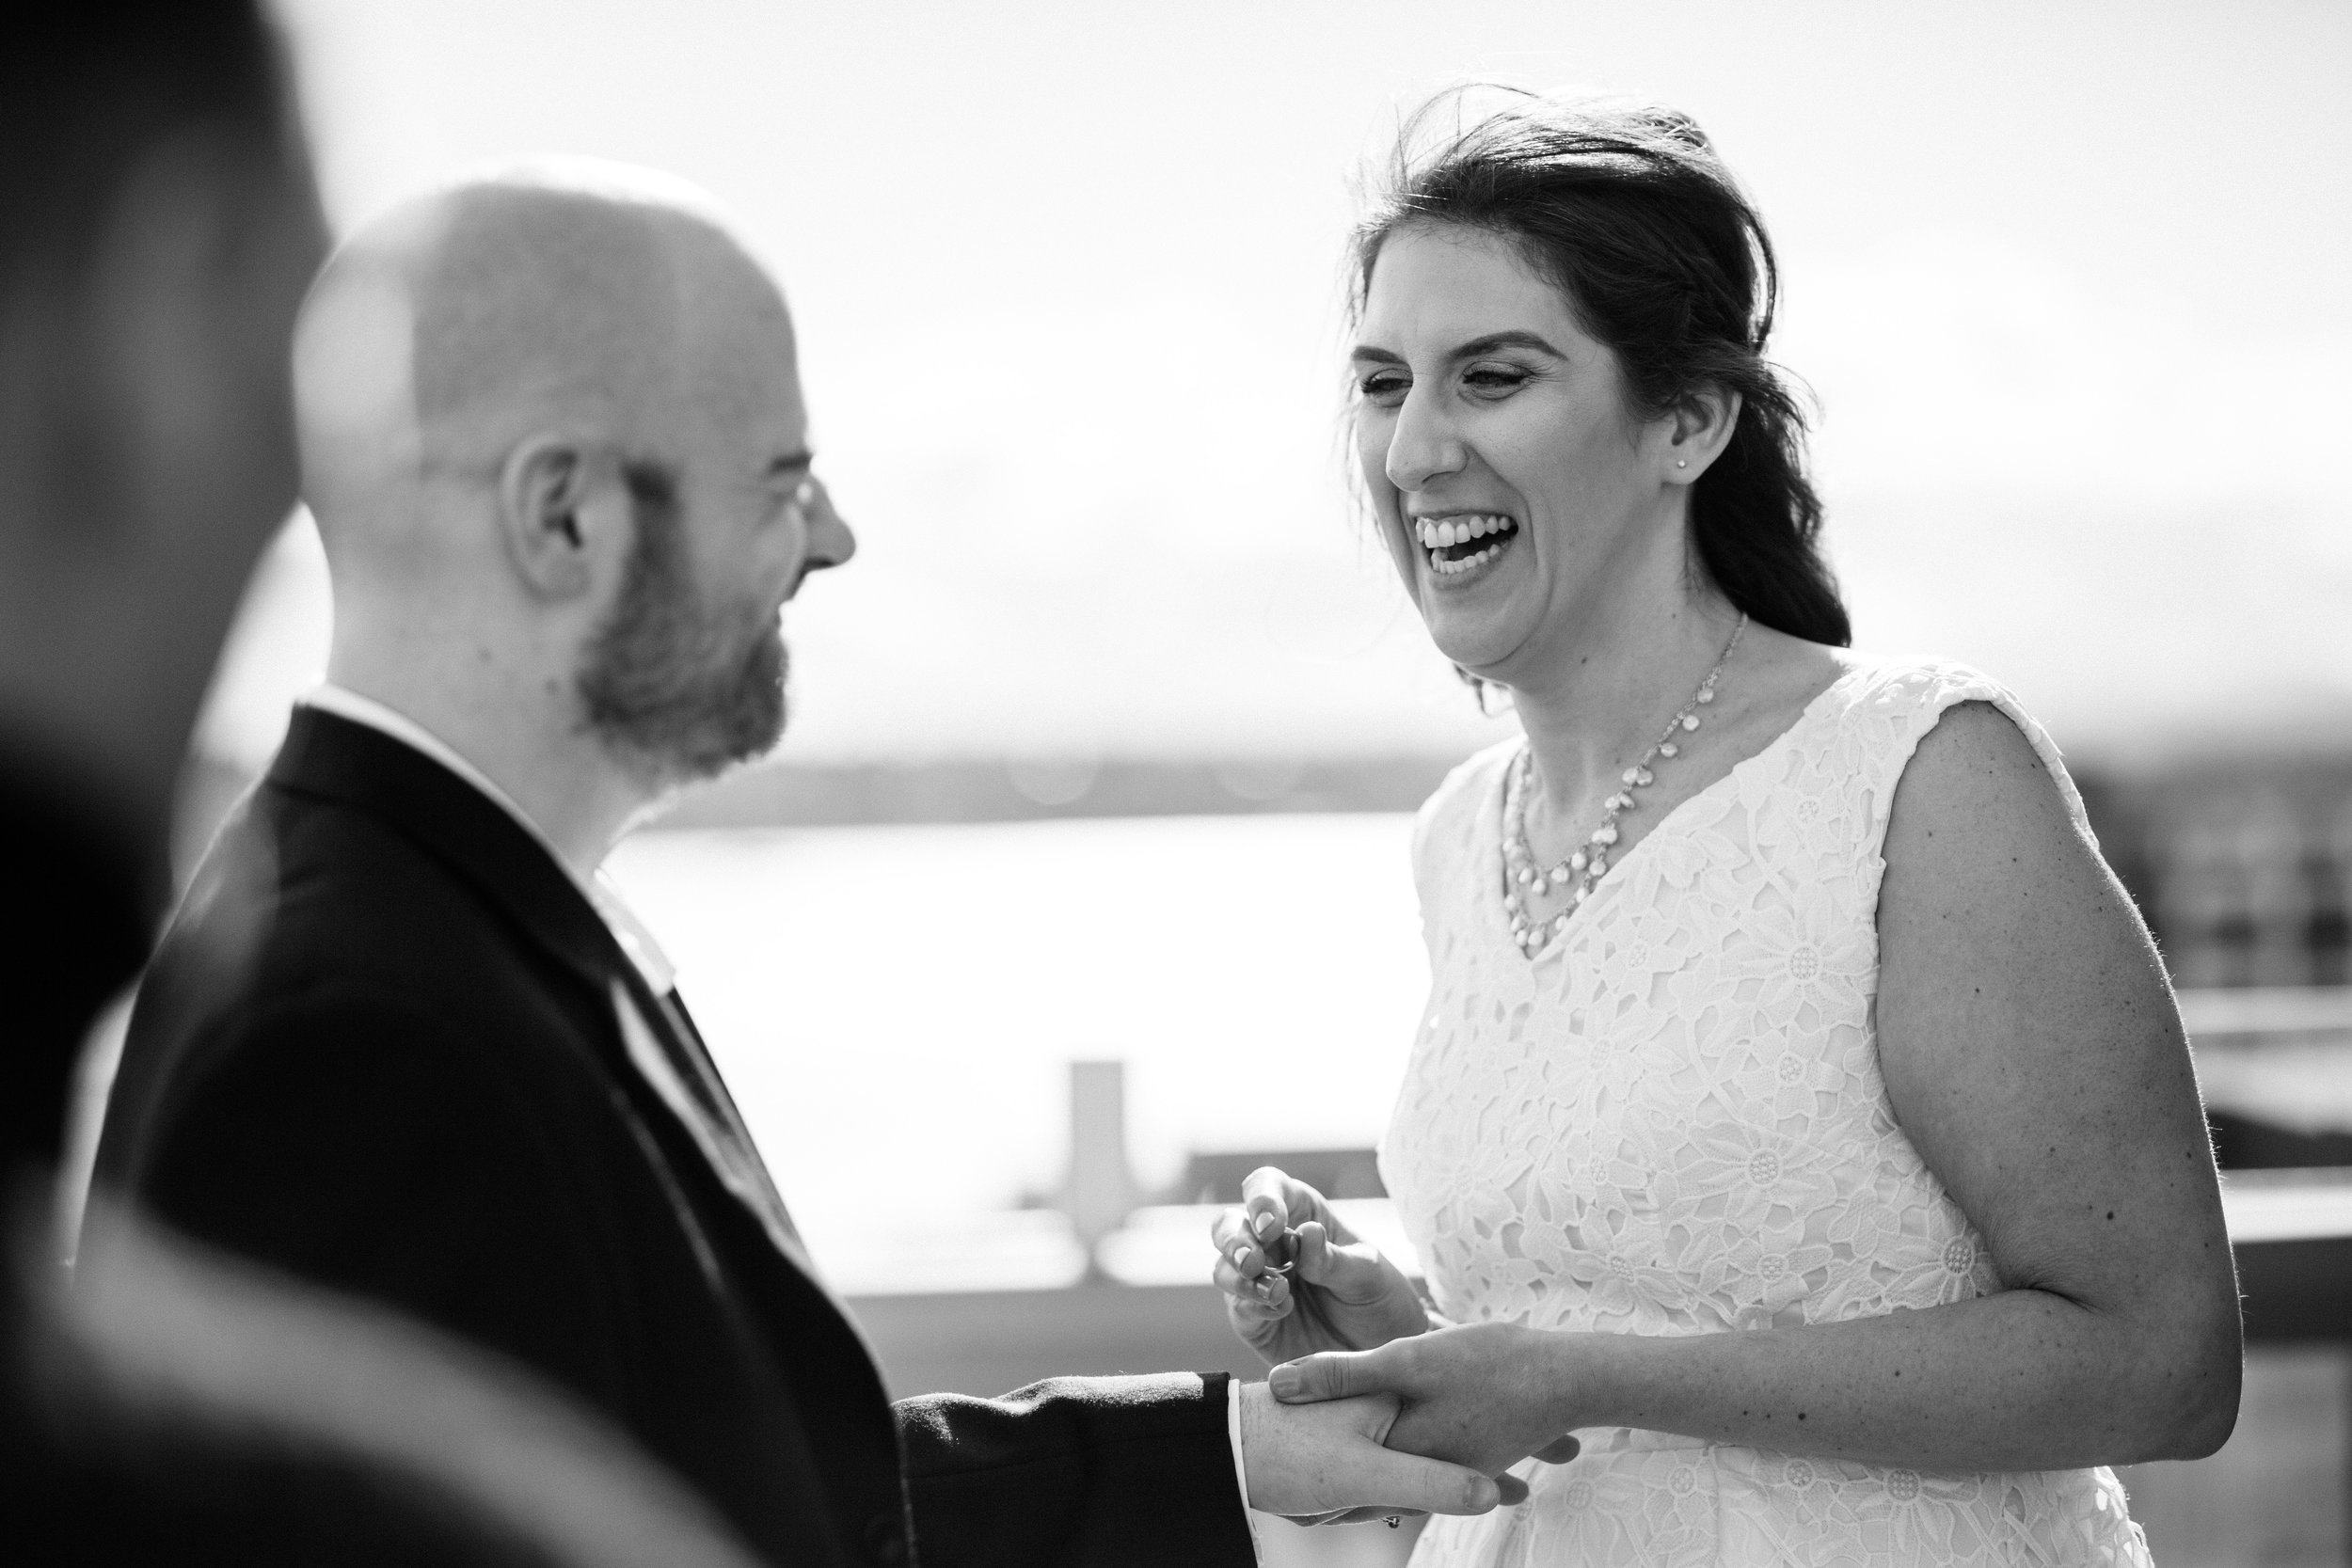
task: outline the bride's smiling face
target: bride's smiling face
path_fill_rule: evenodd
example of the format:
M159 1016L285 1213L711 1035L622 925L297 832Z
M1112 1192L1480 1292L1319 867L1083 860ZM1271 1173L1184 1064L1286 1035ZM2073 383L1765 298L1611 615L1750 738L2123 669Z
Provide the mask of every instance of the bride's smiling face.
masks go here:
M1466 670L1516 686L1539 669L1647 551L1681 542L1670 480L1673 418L1646 424L1628 412L1616 355L1583 330L1561 290L1530 270L1509 240L1479 230L1422 224L1402 227L1383 241L1371 275L1353 359L1358 396L1354 423L1359 462L1392 556L1439 650Z

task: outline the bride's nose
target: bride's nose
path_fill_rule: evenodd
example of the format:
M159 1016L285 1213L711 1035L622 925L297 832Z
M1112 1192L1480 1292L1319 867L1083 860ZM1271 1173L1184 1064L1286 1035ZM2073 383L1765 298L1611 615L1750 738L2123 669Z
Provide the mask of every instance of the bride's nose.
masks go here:
M1384 464L1387 479L1402 492L1423 490L1433 479L1460 470L1466 462L1466 448L1435 397L1425 397L1418 388L1406 395L1391 429Z

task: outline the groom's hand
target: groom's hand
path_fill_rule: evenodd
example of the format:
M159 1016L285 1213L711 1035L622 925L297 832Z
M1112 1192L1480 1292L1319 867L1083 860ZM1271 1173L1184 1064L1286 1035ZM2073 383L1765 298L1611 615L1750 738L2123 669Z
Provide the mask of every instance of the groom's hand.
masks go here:
M1579 1450L1566 1430L1580 1424L1570 1407L1577 1380L1565 1370L1569 1338L1499 1323L1448 1326L1365 1352L1320 1354L1273 1369L1267 1386L1277 1400L1293 1408L1307 1408L1309 1402L1381 1398L1400 1402L1400 1414L1383 1437L1390 1445L1470 1467L1475 1473L1495 1474L1531 1455L1550 1464L1565 1463Z
M1393 1398L1351 1399L1288 1406L1274 1402L1264 1384L1234 1385L1234 1395L1242 1401L1241 1436L1250 1508L1314 1522L1334 1514L1484 1513L1502 1504L1525 1500L1526 1487L1514 1477L1492 1479L1470 1468L1383 1447L1399 1406Z

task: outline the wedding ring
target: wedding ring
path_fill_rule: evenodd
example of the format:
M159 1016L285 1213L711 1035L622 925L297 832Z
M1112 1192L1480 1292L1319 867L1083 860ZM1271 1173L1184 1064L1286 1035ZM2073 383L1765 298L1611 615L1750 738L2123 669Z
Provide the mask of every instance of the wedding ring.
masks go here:
M1261 1243L1261 1249L1265 1260L1264 1266L1267 1273L1287 1275L1293 1272L1296 1262L1296 1233L1286 1228Z

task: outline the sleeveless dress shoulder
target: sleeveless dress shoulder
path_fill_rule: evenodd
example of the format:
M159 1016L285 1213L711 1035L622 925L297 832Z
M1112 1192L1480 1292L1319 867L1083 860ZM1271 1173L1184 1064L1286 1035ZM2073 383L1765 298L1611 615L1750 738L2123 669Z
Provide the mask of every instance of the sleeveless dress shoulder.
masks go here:
M1953 1303L1998 1289L1983 1241L1896 1124L1879 1067L1874 1025L1882 850L1896 786L1918 742L1955 703L1986 702L2015 721L2057 781L2079 827L2083 807L2051 740L2002 686L1953 662L1912 660L1852 669L1818 696L1782 736L1670 814L1613 867L1565 930L1531 961L1518 950L1501 906L1502 797L1516 740L1483 752L1450 775L1418 816L1413 851L1433 987L1381 1150L1381 1169L1441 1312L1457 1321L1506 1321L1542 1329L1672 1336L1833 1322ZM1566 1466L1527 1466L1531 1502L1475 1519L1436 1518L1416 1548L1415 1568L1523 1568L1558 1564L2147 1564L2145 1544L2111 1471L1944 1474L1779 1453L1641 1430L1584 1431L1584 1452Z

